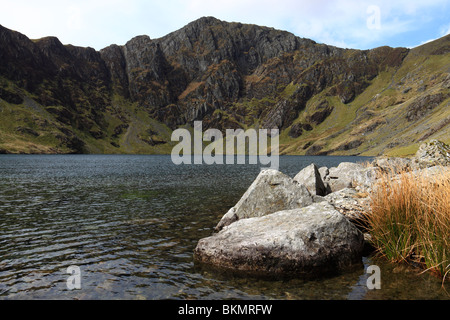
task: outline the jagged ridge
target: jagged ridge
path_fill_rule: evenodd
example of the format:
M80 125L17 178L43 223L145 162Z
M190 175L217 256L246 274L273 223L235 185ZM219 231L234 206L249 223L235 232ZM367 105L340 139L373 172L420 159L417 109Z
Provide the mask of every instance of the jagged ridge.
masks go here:
M441 112L448 100L448 37L416 49L382 47L365 51L337 48L300 38L288 32L252 25L225 22L211 17L204 17L162 38L152 39L144 35L133 38L123 46L112 45L97 52L93 49L61 44L57 38L49 37L31 41L25 36L0 26L0 108L26 113L33 112L36 122L28 116L14 127L7 125L0 126L0 149L11 152L59 152L138 153L167 152L170 148L170 131L180 126L190 125L194 120L203 120L205 129L213 127L218 129L260 127L281 129L283 152L298 154L341 154L384 153L393 147L407 147L417 143L422 137L409 133L398 143L398 137L388 136L377 141L377 131L388 123L395 105L403 129L411 128L410 124L429 119L429 138L439 133L444 141L448 138L448 115L438 125L431 115ZM415 77L434 84L421 91L398 89L406 82L396 78L406 70L414 70ZM433 61L427 69L417 71L411 61ZM10 141L21 141L25 146L16 150Z

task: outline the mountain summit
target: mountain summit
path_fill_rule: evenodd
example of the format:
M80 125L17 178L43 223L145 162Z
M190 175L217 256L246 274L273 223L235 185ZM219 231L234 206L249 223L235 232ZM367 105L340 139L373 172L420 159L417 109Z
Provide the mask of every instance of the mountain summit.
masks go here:
M369 50L341 49L298 37L288 32L254 25L226 22L210 17L204 17L190 23L184 27L161 38L153 39L145 35L137 36L123 45L111 45L101 50L65 45L53 37L31 40L19 33L0 26L0 153L169 153L173 145L170 139L171 131L179 127L190 127L195 120L203 120L203 129L276 128L281 130L280 142L282 153L315 155L322 154L374 155L387 154L404 155L413 153L424 139L436 138L449 143L450 54L450 35L414 49L382 47Z

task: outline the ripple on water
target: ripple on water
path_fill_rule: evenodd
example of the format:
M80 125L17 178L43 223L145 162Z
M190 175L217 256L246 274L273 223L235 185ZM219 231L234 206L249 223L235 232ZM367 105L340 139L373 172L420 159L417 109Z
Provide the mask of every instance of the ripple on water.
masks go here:
M427 294L435 298L446 298L439 290L440 282L421 275L420 281L411 280L411 274L395 272L395 281L390 276L390 268L385 266L384 285L386 289L379 292L369 292L364 284L367 278L363 269L343 275L315 281L304 281L297 279L267 280L226 273L201 267L194 263L192 253L199 239L210 235L221 216L237 202L259 172L259 166L174 166L168 156L19 156L1 155L0 160L0 293L0 298L13 299L294 299L395 299L399 296L413 299L419 295L411 289L412 281L421 283L420 295ZM333 166L342 161L357 161L363 158L321 157L282 157L280 171L292 176L313 161L319 166ZM77 264L81 270L82 290L70 291L66 287L67 267Z

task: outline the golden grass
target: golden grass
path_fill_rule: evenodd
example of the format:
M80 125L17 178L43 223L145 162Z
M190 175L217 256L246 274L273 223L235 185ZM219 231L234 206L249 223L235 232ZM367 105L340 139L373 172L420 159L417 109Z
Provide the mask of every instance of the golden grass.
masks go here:
M444 282L450 278L450 169L442 167L442 171L437 174L431 175L403 171L398 176L387 172L380 177L370 197L371 201L369 211L366 218L369 226L369 231L372 237L373 244L381 255L394 262L407 261L414 261L420 263L427 270L441 277Z
M205 84L205 82L204 81L200 82L196 82L194 81L190 83L184 91L180 94L178 98L179 100L183 100L185 98L191 93L198 89L201 86Z

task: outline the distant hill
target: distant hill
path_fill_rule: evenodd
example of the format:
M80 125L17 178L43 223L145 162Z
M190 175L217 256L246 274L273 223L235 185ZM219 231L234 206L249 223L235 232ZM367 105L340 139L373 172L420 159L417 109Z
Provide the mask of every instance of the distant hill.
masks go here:
M226 22L205 16L162 38L152 39L144 35L133 38L124 45L112 45L101 50L65 45L53 37L31 40L24 35L0 26L0 153L169 153L175 143L170 141L172 130L181 127L190 128L195 120L203 120L203 129L280 128L280 153L316 155L407 155L415 153L420 143L433 138L450 144L450 35L413 49L382 47L369 50L341 49L298 37L288 32L260 26Z

